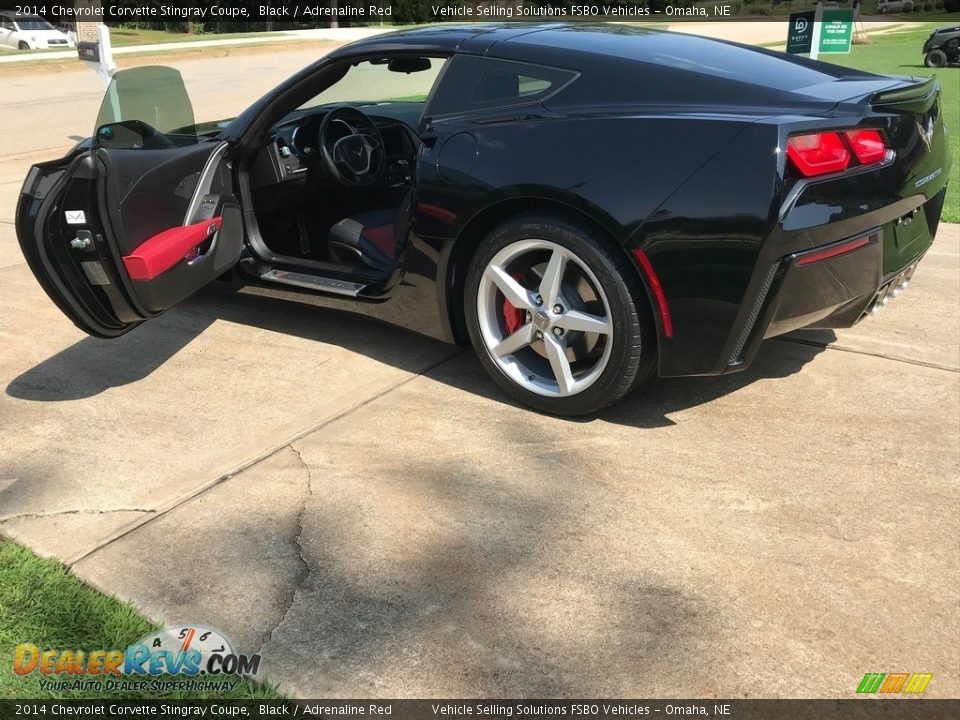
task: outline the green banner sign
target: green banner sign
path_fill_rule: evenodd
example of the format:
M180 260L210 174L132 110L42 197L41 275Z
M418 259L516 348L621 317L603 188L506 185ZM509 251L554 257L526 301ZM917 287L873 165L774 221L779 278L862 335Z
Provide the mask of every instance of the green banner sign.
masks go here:
M821 29L818 49L820 54L845 54L850 52L852 42L854 22L854 10L842 8L825 8L822 14Z

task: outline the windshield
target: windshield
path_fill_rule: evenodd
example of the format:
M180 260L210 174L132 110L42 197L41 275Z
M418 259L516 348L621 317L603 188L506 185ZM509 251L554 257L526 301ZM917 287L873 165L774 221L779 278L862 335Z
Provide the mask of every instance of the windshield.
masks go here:
M351 66L340 80L302 105L300 110L328 104L342 104L371 105L387 103L425 103L430 92L446 62L446 58L398 57L388 62L384 60L364 61Z
M40 18L28 18L30 19L16 20L16 24L20 30L27 31L37 31L54 30L55 28L48 22Z

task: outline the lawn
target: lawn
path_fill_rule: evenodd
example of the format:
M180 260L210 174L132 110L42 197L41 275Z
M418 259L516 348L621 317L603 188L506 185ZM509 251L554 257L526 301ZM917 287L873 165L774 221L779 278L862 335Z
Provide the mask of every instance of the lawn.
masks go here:
M871 36L871 45L854 45L849 55L833 55L821 56L820 60L877 73L903 75L937 76L942 87L941 111L949 131L949 146L954 161L950 172L950 183L942 217L947 222L960 222L960 68L943 68L938 70L924 67L921 49L924 41L938 24L929 22L924 28Z
M930 0L914 0L919 10L897 13L879 13L876 9L876 0L863 0L860 9L860 17L869 21L919 22L934 22L939 25L954 24L958 19L958 13L934 8L935 3ZM758 0L753 2L749 1L743 3L740 15L747 15L756 19L766 16L785 16L795 12L815 9L817 0L787 0L774 5L772 0ZM838 0L839 7L852 7L851 0ZM715 2L697 3L708 8L715 4L722 4L720 0Z
M121 603L83 584L60 563L40 558L12 542L0 540L0 699L91 698L104 697L105 692L53 692L40 690L38 671L21 678L12 672L13 651L17 644L27 642L37 645L40 649L79 650L85 651L123 649L157 627L130 605ZM109 697L139 699L166 697L179 698L269 699L279 697L271 688L240 680L228 693L168 694L111 693ZM83 677L63 675L61 679Z
M213 34L194 34L171 32L165 30L121 27L110 27L111 44L115 47L138 45L207 40L217 40L242 38L251 39L260 37L264 33L256 32Z

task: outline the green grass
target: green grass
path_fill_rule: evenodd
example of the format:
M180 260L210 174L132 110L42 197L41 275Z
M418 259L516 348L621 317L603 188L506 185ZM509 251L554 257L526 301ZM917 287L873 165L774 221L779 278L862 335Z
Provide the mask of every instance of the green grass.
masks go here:
M921 49L924 41L938 24L929 22L925 28L871 36L871 45L853 45L850 55L833 55L821 56L821 60L874 73L904 75L938 76L942 90L940 105L944 120L949 130L949 148L954 161L950 173L949 188L943 211L943 220L947 222L960 222L960 68L933 69L924 67Z
M110 27L111 44L115 47L120 47L136 45L215 40L245 38L249 39L258 37L263 34L258 32L242 33L208 34L194 34L171 32L163 30L119 27Z
M929 2L930 10L925 9L928 3L924 0L915 0L917 7L922 9L905 13L895 13L881 14L876 11L875 0L864 0L860 9L860 16L870 21L887 20L894 22L935 22L940 25L955 23L958 19L958 13L934 8L934 2ZM794 0L773 5L772 0L748 0L741 5L740 15L758 19L765 17L783 17L795 12L815 9L818 0ZM852 8L851 0L838 0L839 7ZM717 4L722 4L720 0L714 2L700 2L696 4L709 8Z
M105 692L53 692L40 690L38 671L22 677L12 672L13 651L17 644L27 642L37 645L41 649L78 650L123 649L157 627L131 606L104 595L82 583L59 562L40 558L12 542L0 540L0 699L89 698L102 697ZM179 698L269 699L279 697L272 688L240 680L228 693L172 693L163 697L156 694L114 693L109 697L140 699L164 697ZM64 676L58 679L89 678Z

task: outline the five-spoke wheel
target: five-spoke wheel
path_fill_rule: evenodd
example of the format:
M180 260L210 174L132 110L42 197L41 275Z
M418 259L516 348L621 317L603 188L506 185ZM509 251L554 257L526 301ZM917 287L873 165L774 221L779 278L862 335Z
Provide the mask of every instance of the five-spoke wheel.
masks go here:
M478 287L477 308L480 330L485 346L500 369L522 387L538 395L566 397L580 392L596 381L605 367L610 355L612 327L607 300L596 277L581 259L565 247L542 239L526 239L512 243L498 252L487 264Z
M557 414L577 414L595 411L621 397L636 381L639 373L648 374L654 349L648 309L635 271L621 255L583 229L557 220L536 218L513 221L497 229L477 250L467 281L467 314L471 337L485 365L500 385L526 403Z

